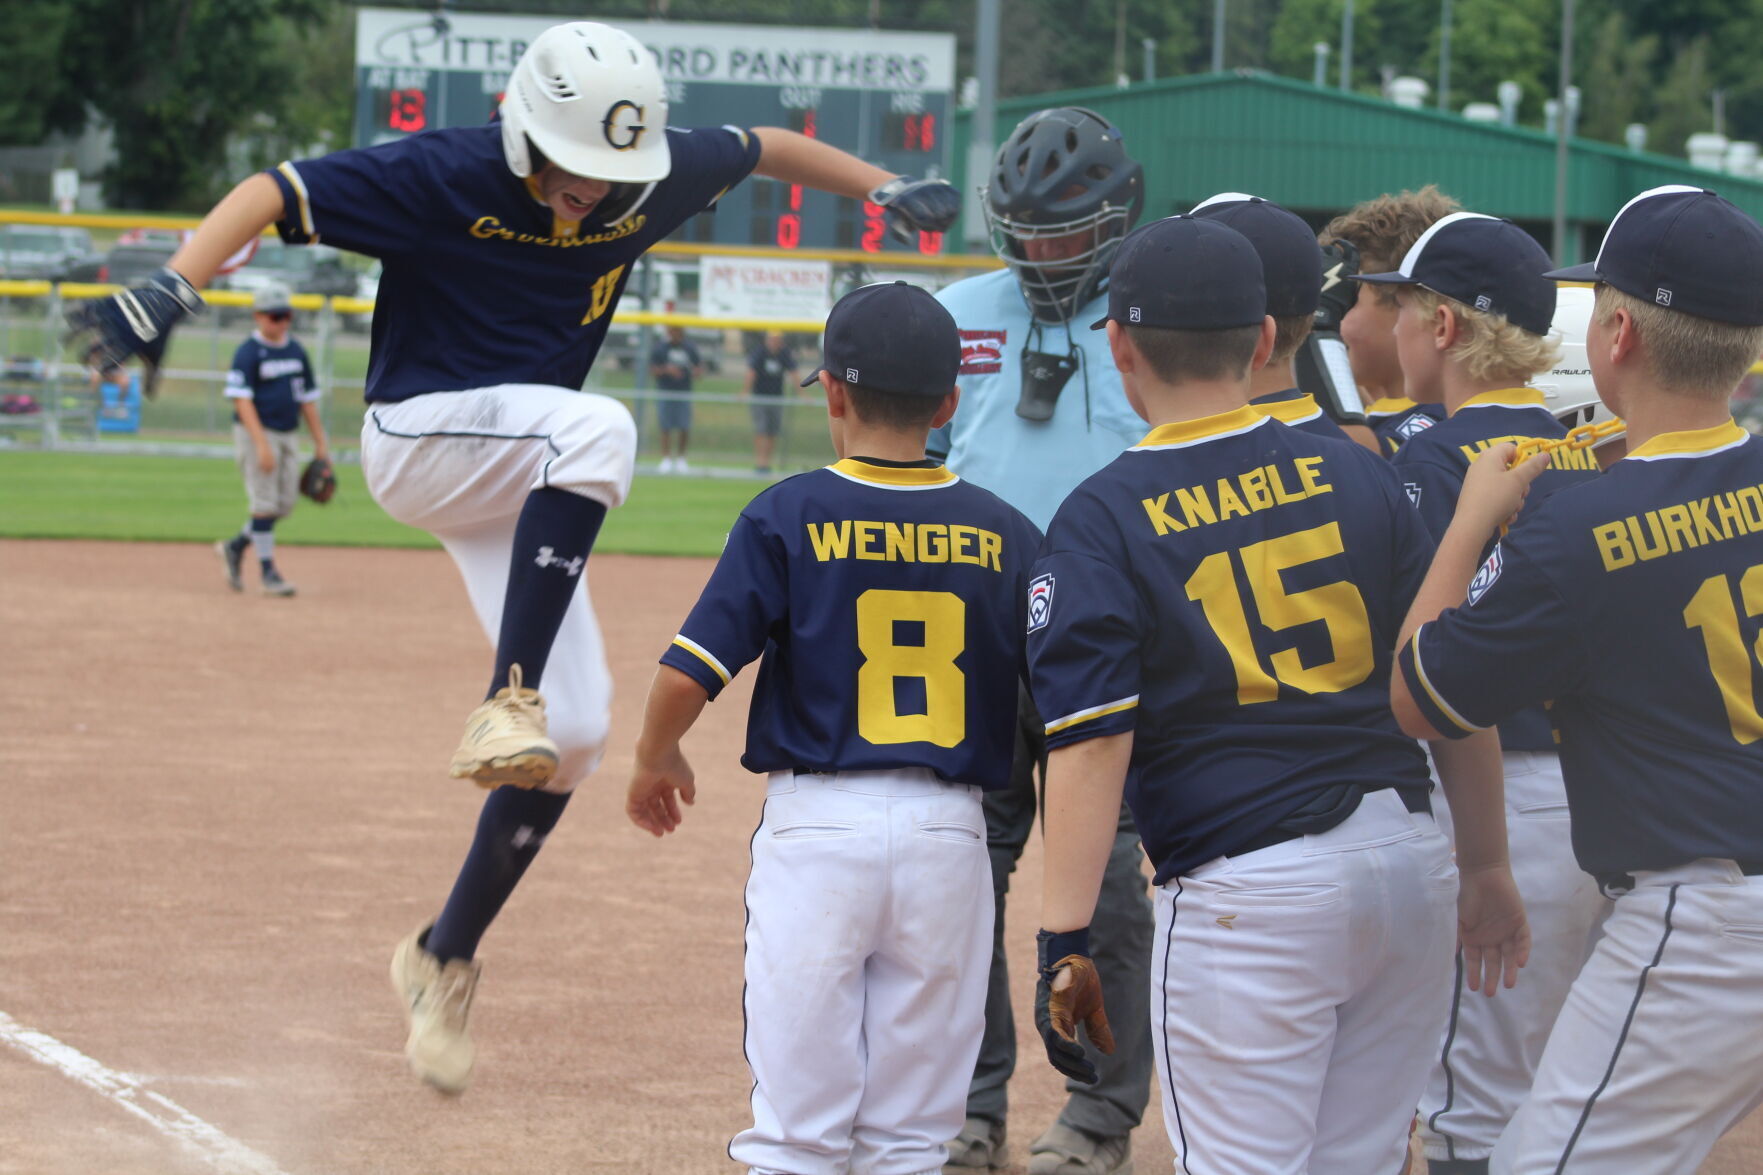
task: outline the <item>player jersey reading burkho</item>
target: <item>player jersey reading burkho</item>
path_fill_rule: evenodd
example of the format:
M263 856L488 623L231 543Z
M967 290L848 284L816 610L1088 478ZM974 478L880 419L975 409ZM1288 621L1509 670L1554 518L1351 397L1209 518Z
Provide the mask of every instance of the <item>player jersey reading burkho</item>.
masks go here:
M1505 721L1514 709L1553 697L1577 859L1594 876L1664 869L1700 858L1763 859L1763 719L1758 710L1756 650L1763 607L1763 443L1731 425L1656 436L1617 464L1596 483L1557 492L1498 544L1470 587L1466 604L1423 626L1400 655L1410 692L1435 729L1457 737Z
M603 211L580 222L558 220L525 180L507 170L499 123L476 128L415 134L400 142L281 165L269 173L282 189L289 215L276 226L288 243L324 242L383 260L379 297L406 311L395 316L375 314L366 395L368 401L400 401L423 393L516 383L582 387L636 258L753 171L759 157L759 140L740 128L667 129L672 172L642 195L640 187L608 198L616 224L605 224Z
M692 676L714 698L741 667L762 656L742 763L749 771L851 771L925 766L946 780L997 789L1007 783L1014 735L1016 693L997 684L1021 675L1024 607L996 608L996 599L1023 601L1040 534L1025 517L988 492L927 461L905 465L853 457L782 482L758 496L738 517L712 578L661 662Z
M1035 698L1046 721L1050 747L1130 730L1135 737L1126 791L1159 883L1246 845L1332 789L1400 787L1422 794L1429 778L1420 747L1400 732L1386 702L1392 648L1433 546L1384 461L1358 445L1312 437L1245 408L1159 428L1073 492L1052 523L1030 590L1029 650Z

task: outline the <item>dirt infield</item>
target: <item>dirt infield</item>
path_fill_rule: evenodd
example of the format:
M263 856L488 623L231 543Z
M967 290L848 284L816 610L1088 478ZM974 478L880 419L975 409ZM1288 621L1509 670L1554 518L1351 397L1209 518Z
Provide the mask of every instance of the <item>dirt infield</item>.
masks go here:
M384 972L393 943L439 907L470 834L482 793L444 777L446 759L489 670L489 655L448 558L437 552L289 549L282 558L302 593L291 601L228 593L212 552L195 546L0 542L0 765L0 1173L436 1175L454 1172L732 1172L722 1147L747 1121L740 1004L741 888L761 791L736 762L751 675L743 676L688 740L701 791L681 833L657 843L627 824L620 804L642 696L656 658L709 571L707 561L596 557L590 571L619 691L608 761L581 793L487 941L474 1025L480 1048L476 1085L463 1099L445 1100L410 1079L401 1060L401 1021ZM1023 1013L1022 1066L1012 1090L1016 1157L1056 1112L1061 1090ZM1040 866L1032 846L1011 904L1014 973L1029 975ZM1731 1175L1763 1169L1763 1131L1754 1119L1729 1138L1705 1172ZM1140 1173L1171 1169L1156 1096L1136 1143Z

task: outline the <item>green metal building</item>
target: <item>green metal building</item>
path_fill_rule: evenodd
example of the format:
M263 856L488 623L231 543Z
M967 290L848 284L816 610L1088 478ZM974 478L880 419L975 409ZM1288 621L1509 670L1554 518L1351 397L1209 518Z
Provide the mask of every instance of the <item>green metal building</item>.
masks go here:
M1179 213L1218 191L1241 191L1265 197L1297 211L1316 226L1365 198L1436 183L1467 209L1513 219L1550 246L1555 199L1556 140L1537 130L1471 121L1436 109L1403 107L1384 100L1254 71L1240 71L1012 99L998 103L994 142L1001 143L1024 116L1048 106L1079 105L1098 111L1122 129L1128 148L1147 170L1147 218ZM1567 205L1569 260L1591 256L1611 218L1632 195L1655 186L1676 183L1710 187L1763 220L1763 181L1694 167L1686 161L1574 138L1569 153ZM965 164L971 116L964 111L956 120L954 182L969 190Z

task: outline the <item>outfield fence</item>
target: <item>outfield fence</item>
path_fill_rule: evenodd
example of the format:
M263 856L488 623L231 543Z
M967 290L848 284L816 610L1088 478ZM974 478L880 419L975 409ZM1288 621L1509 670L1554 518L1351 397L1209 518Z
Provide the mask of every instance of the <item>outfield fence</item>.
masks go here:
M252 330L248 291L206 291L207 312L182 324L172 338L156 398L138 405L105 389L64 343L66 310L79 300L105 296L119 288L102 284L0 280L0 446L231 457L232 412L223 388L233 352ZM822 317L785 320L704 315L676 310L620 310L583 389L617 397L630 408L639 426L639 463L653 464L659 454L656 404L682 396L653 389L646 359L665 326L685 327L709 368L687 397L693 406L688 456L695 473L750 475L755 465L752 403L740 394L750 355L768 330L783 330L801 376L817 366ZM365 410L361 395L368 364L372 301L296 293L294 335L307 346L323 393L320 414L340 458L353 459ZM629 285L640 298L655 291L654 257L730 256L830 262L834 296L879 277L907 276L932 288L999 265L993 257L873 255L848 250L792 251L662 242L645 255ZM783 473L812 467L832 459L822 400L817 389L798 390L787 380L782 408L773 469ZM191 227L196 220L0 212L0 222Z

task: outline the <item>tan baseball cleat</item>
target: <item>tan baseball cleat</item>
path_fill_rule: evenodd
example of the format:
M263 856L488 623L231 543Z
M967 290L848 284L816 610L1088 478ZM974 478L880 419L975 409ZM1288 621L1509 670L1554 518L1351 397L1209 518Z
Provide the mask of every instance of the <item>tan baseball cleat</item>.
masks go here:
M453 960L444 964L423 946L432 923L419 927L396 947L390 970L391 980L403 1006L408 1032L404 1052L415 1075L443 1093L458 1095L467 1088L476 1052L467 1030L467 1018L482 966L475 961Z
M528 789L541 788L549 783L557 771L559 756L557 745L547 737L547 725L543 699L537 690L523 688L520 666L512 665L509 674L509 684L477 708L467 720L464 737L452 760L449 772L453 778L471 779L484 789L507 785Z

